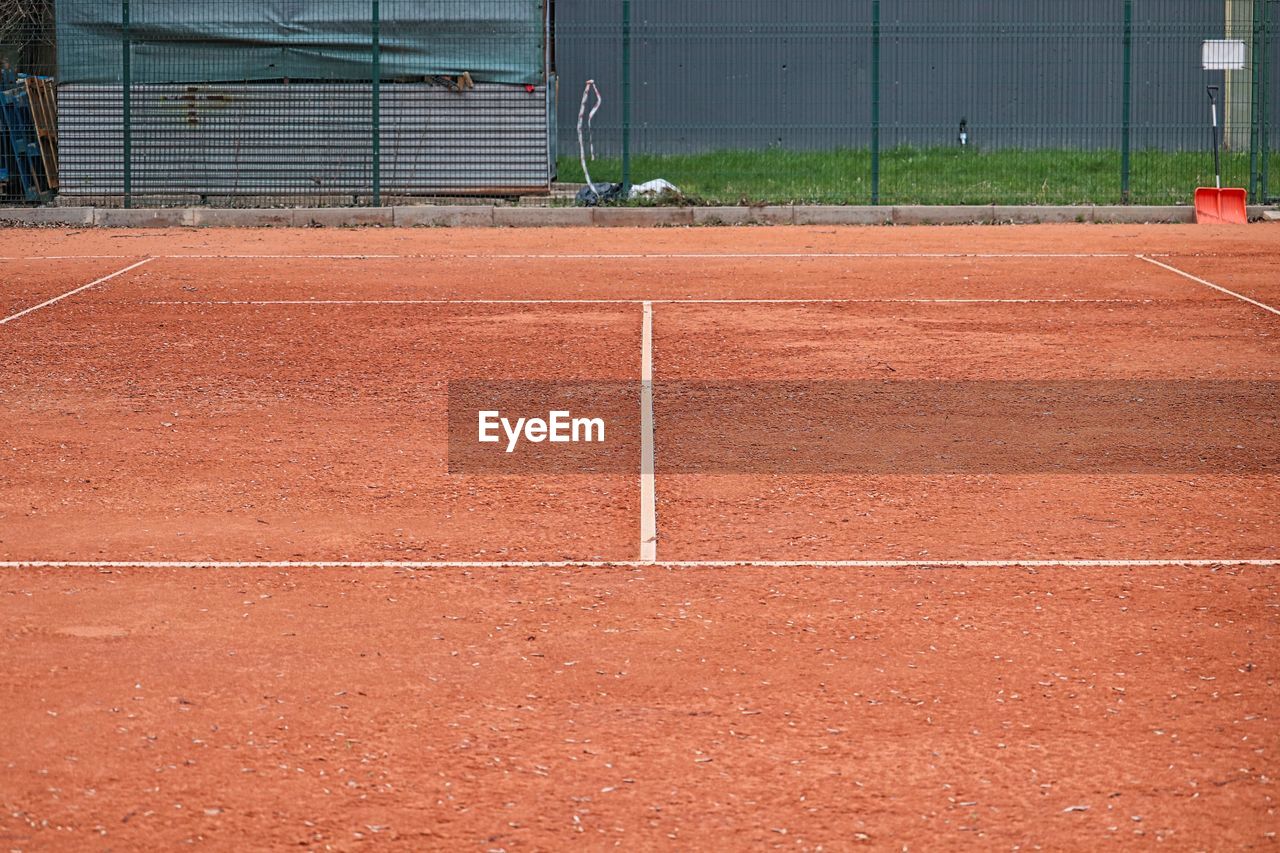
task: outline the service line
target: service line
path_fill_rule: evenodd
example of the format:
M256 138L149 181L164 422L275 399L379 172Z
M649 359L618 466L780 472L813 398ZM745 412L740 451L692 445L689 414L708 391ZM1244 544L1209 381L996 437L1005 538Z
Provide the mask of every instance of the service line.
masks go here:
M4 318L0 320L1 326L33 312L49 306L136 269L154 260L154 257L148 257L122 269L86 284L41 303Z
M586 299L397 299L333 300L310 299L304 300L152 300L143 304L162 306L336 306L489 305L599 305L762 304L1013 304L1152 304L1178 301L1166 299L1079 298L900 298L752 298Z
M69 261L110 259L119 260L138 257L140 253L131 254L98 254L64 255L28 256L0 256L0 261Z
M747 252L721 253L662 252L645 253L439 253L372 254L204 253L185 253L156 255L163 259L190 260L413 260L429 259L450 260L675 260L755 259L820 259L824 258L847 259L967 259L1120 259L1137 257L1127 253L1059 253L1011 252L1002 253L944 252ZM0 256L0 261L82 260L87 259L128 258L127 254L90 255ZM1148 257L1167 257L1161 253L1153 253Z
M1126 253L1010 253L924 252L749 252L727 253L656 253L599 253L485 254L449 255L437 256L447 258L522 260L653 260L676 259L682 260L717 259L818 259L825 258L848 259L891 259L896 258L919 259L1076 259L1092 258L1118 259L1135 257Z
M794 560L580 561L159 561L0 561L0 570L21 569L115 569L119 568L216 570L223 569L399 569L406 570L463 569L666 568L761 568L940 569L991 568L1201 568L1280 567L1280 559L1249 559L1231 558L1209 559L1013 559L1005 560Z

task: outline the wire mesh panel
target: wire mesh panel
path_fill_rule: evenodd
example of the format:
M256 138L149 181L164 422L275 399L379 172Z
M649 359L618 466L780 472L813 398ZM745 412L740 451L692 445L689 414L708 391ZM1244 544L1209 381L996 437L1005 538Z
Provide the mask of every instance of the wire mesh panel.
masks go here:
M1222 129L1224 186L1247 186L1249 178L1249 151L1251 116L1251 91L1247 71L1205 71L1202 66L1204 41L1252 38L1248 23L1227 18L1228 4L1178 0L1173 17L1156 8L1135 26L1134 140L1135 148L1134 183L1136 196L1149 204L1186 203L1190 187L1213 186L1212 126L1208 86L1216 86L1218 119Z
M449 0L427 4L419 0L382 0L380 5L381 75L379 149L382 194L399 202L432 195L517 195L547 192L551 176L549 149L549 87L555 86L549 58L550 8L541 0ZM413 51L424 51L423 57L411 58Z
M1213 183L1208 86L1216 87L1224 184L1247 187L1256 202L1274 197L1280 144L1280 0L995 0L973 5L937 0L296 0L0 0L0 195L9 202L85 204L370 205L472 195L546 195L558 179L571 195L586 163L595 181L639 183L662 177L681 187L688 203L984 204L1188 203L1195 187ZM579 105L588 79L605 99L578 144ZM1202 66L1206 41L1235 59L1209 71Z
M1019 0L978 4L935 4L909 0L884 3L882 92L883 200L887 203L989 203L996 201L1068 203L1119 199L1122 44L1123 30L1119 4L1102 0L1069 4L1030 3Z
M625 168L617 159L629 134L634 180L667 177L705 201L881 203L1186 203L1211 168L1207 85L1217 81L1227 144L1224 179L1243 186L1260 181L1266 158L1258 155L1275 133L1262 119L1270 69L1254 81L1252 67L1227 74L1201 69L1201 46L1208 39L1244 41L1250 60L1265 63L1275 32L1264 23L1276 0L1080 0L997 0L979 5L941 0L795 0L789 3L640 0L560 0L557 9L557 53L562 78L570 85L593 77L615 97L597 127L598 174L618 181ZM576 160L576 100L561 101L560 175L581 179ZM629 79L623 76L619 35L629 10L632 49ZM630 116L623 116L619 101L629 82L634 94Z
M209 0L200 4L170 0L56 0L22 25L24 36L38 35L58 48L39 68L24 59L23 74L41 74L56 82L60 100L54 126L61 136L59 200L72 204L361 205L442 195L546 193L549 183L548 6L541 0L311 0Z
M665 177L699 199L723 202L786 200L800 202L869 203L869 164L870 116L868 98L871 69L871 4L809 0L781 3L771 0L686 0L676 3L665 0L597 0L559 0L557 7L557 58L561 78L574 97L561 98L561 178L578 178L576 126L580 87L585 79L595 79L604 92L606 108L595 125L596 151L603 159L593 171L602 179L619 180L624 117L620 30L625 4L630 6L632 109L629 124L636 181Z
M52 23L52 0L4 0L0 5L0 201L38 203L54 199L59 188L58 160L56 66L56 38Z

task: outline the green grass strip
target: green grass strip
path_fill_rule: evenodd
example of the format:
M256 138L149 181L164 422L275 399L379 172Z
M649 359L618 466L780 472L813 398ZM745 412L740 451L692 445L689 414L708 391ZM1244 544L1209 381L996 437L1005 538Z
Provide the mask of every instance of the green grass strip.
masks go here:
M1064 205L1121 203L1119 151L1039 150L996 150L899 147L882 152L881 204L953 205L957 204ZM773 149L757 151L720 151L683 155L637 155L632 158L634 183L663 177L682 189L692 204L723 205L752 204L870 204L870 157L866 149L846 149L806 152ZM1190 204L1196 186L1213 186L1212 160L1208 153L1137 151L1132 154L1132 204ZM1249 159L1247 153L1224 154L1224 186L1248 187ZM589 165L594 181L619 181L622 165L617 158L600 158ZM566 156L559 161L559 181L577 183L584 181L578 159ZM1271 174L1280 176L1280 153L1272 156Z

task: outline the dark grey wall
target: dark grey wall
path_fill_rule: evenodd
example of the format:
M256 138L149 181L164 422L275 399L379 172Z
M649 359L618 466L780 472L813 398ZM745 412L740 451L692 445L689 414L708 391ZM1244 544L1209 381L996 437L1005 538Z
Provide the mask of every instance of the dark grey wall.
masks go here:
M634 150L668 153L775 146L799 149L870 145L871 0L633 0ZM1122 110L1123 0L882 0L882 145L953 145L960 119L967 118L975 143L987 147L1119 148ZM1201 40L1224 35L1223 0L1136 0L1134 30L1133 142L1136 148L1196 149L1205 145L1205 74L1199 67ZM583 81L594 76L608 100L597 122L597 148L616 153L620 136L620 0L557 0L557 62L561 83L559 118L562 151L576 151L575 126Z

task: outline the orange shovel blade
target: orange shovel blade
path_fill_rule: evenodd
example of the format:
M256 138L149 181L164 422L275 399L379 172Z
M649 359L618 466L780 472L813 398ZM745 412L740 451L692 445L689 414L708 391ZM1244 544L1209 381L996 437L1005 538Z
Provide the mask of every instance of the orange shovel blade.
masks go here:
M1208 188L1197 188L1195 196L1196 223L1207 224L1247 224L1247 195L1245 189L1231 188L1224 189Z

